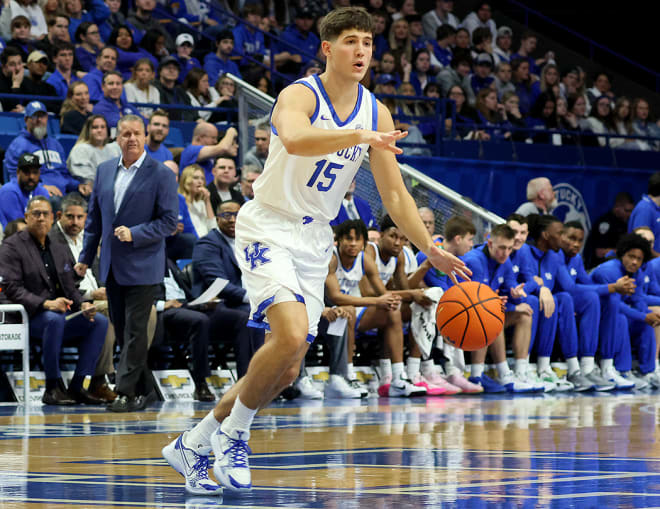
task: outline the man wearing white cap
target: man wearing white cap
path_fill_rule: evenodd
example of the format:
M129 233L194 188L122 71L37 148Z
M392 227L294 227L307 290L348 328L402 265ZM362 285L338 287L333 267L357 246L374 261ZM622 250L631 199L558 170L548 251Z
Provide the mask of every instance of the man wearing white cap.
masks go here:
M181 70L178 79L178 83L182 83L189 71L193 68L200 68L202 67L198 59L191 56L194 48L194 39L192 35L188 33L180 33L176 39L176 58L180 65Z
M42 80L48 68L49 61L47 55L42 50L34 50L29 55L27 59L27 67L30 74L24 78L25 87L31 92L27 92L31 95L56 96L55 88L44 80Z

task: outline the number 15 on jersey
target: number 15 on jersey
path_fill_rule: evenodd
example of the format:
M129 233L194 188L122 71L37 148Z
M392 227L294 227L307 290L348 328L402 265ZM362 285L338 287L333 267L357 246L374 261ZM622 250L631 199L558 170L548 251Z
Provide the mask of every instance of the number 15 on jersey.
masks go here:
M309 187L313 187L316 185L317 190L323 192L328 192L336 181L336 171L344 167L344 165L331 162L329 162L325 159L317 161L315 171L305 186ZM324 180L318 180L321 175Z

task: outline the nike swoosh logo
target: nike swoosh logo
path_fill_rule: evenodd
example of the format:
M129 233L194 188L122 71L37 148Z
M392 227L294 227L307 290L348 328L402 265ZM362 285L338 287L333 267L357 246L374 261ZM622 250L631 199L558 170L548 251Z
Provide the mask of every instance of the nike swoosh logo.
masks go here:
M330 120L330 118L323 115L320 116L321 120Z
M194 469L190 465L184 452L181 455L183 459L183 461L186 477L190 476L194 473ZM180 437L178 443L177 441L176 448L182 450L183 450L184 447L182 443L182 438Z

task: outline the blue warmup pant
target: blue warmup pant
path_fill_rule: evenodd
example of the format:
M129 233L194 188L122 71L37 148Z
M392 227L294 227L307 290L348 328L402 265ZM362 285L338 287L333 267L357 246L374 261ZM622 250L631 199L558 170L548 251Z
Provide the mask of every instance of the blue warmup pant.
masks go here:
M630 336L630 343L635 351L639 365L639 368L642 374L646 374L655 371L656 344L655 335L653 327L639 320L631 320L626 317L628 324L628 329Z
M539 311L538 318L538 325L536 337L537 356L550 357L553 350L556 335L559 333L559 339L563 354L565 358L577 357L578 351L578 338L573 300L567 292L559 292L553 295L555 302L555 311L551 317L546 318L542 311ZM530 344L530 353L532 348Z
M600 300L596 292L584 290L585 291L577 291L571 294L573 301L575 313L577 314L578 326L578 354L580 358L584 356L590 357L594 357L598 347L599 329L601 318Z
M599 298L601 311L600 328L599 332L600 336L600 355L601 359L614 359L616 355L621 349L621 344L624 340L624 335L629 345L629 334L627 330L627 322L624 315L620 312L619 308L621 303L619 294L613 293Z
M94 375L97 361L104 343L109 319L97 312L92 323L82 314L68 321L65 320L66 314L50 311L45 311L30 318L30 336L42 339L43 361L44 368L47 379L56 379L60 377L60 357L62 345L77 345L79 355L74 375L83 376Z
M621 372L631 371L632 367L632 357L631 344L628 321L626 317L623 313L619 312L615 316L614 322L615 324L613 334L614 338L613 348L607 357L601 354L601 358L610 359L614 358L614 365L617 370Z

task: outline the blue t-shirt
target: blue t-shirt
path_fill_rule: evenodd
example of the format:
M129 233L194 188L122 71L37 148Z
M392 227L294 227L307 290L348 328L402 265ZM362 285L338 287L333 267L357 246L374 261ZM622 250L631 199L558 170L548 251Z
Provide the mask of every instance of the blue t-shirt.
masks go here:
M28 202L33 196L40 196L49 197L48 191L39 183L35 189L29 193L24 192L20 187L14 178L10 182L0 187L0 222L3 228L10 222L16 219L23 218L25 214L25 210Z
M210 184L213 180L212 170L214 165L214 159L207 159L203 161L198 161L199 154L204 145L189 145L182 151L180 158L180 166L181 170L192 164L197 164L204 169L206 180L206 185Z
M166 161L173 160L173 155L171 151L163 145L161 144L157 151L152 151L149 147L145 142L145 150L151 157L160 162L164 162Z
M214 53L208 53L204 59L204 69L208 75L210 86L214 86L221 74L230 73L240 78L243 78L236 63L231 60L223 60Z

